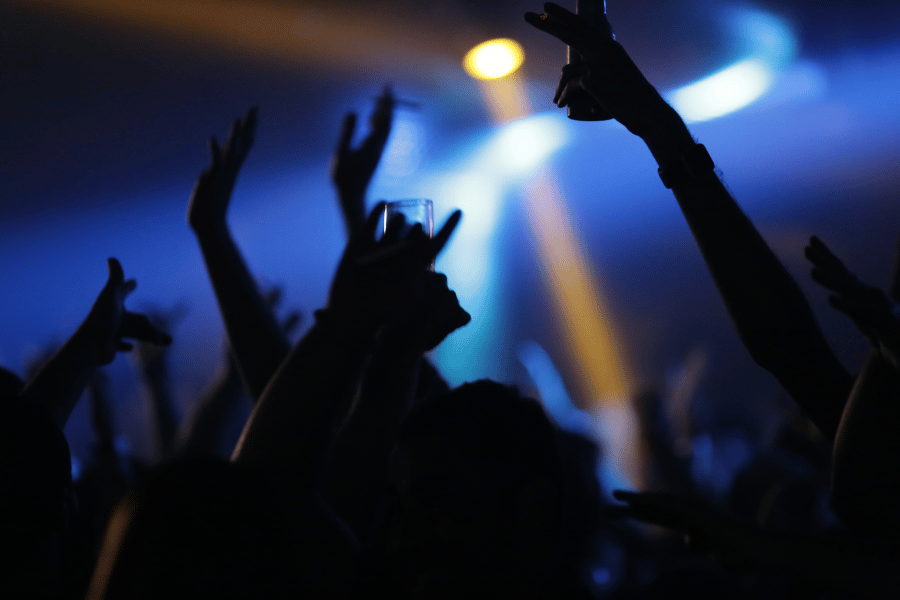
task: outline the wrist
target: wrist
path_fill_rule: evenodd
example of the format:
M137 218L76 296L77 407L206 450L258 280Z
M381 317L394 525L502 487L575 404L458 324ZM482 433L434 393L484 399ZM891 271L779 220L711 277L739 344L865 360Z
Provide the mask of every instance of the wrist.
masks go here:
M697 144L679 115L674 110L667 106L667 114L661 114L656 118L651 120L646 127L645 132L641 137L651 152L659 167L664 168L679 161L685 152Z
M230 239L230 233L225 218L221 220L214 220L210 222L195 223L191 222L190 225L195 235L201 243L208 241L215 242L226 239Z
M332 340L344 346L368 352L374 347L376 340L381 329L380 325L353 312L345 312L331 308L316 310L314 314L316 326L325 331Z

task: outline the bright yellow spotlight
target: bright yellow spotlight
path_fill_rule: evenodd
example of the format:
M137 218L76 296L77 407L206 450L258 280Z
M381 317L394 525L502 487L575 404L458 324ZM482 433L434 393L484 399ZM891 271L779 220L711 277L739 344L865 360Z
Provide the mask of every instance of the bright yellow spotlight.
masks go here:
M467 73L474 78L488 80L501 78L515 71L522 63L524 59L524 52L520 44L511 39L499 38L482 43L470 50L463 59L463 65Z

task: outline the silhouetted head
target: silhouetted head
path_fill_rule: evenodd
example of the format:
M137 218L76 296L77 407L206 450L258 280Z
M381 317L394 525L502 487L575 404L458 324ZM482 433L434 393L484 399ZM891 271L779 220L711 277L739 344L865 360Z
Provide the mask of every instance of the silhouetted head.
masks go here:
M276 598L303 597L293 572L297 565L294 545L283 509L265 479L218 459L191 458L172 462L158 467L132 492L123 499L112 516L87 598Z
M391 569L405 590L434 598L434 589L450 594L475 588L487 592L493 582L509 591L510 581L544 577L553 567L558 548L562 498L562 477L555 429L538 401L521 397L515 389L483 379L434 397L414 407L403 422L391 466L392 509L385 532L385 553Z
M51 594L61 575L66 534L75 511L69 448L64 435L50 419L34 406L20 403L16 397L0 398L0 541L0 597L26 597L22 590L37 594Z
M0 366L0 401L14 397L20 393L24 386L24 382L14 373Z

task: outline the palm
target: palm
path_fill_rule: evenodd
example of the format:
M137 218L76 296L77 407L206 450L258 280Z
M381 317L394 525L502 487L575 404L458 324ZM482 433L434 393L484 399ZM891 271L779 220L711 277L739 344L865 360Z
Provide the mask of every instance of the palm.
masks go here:
M190 199L187 218L190 225L194 230L223 225L233 189L241 166L252 147L256 126L256 108L251 108L243 118L235 121L224 144L221 149L214 138L210 138L209 145L211 160L210 165L202 172L196 183Z

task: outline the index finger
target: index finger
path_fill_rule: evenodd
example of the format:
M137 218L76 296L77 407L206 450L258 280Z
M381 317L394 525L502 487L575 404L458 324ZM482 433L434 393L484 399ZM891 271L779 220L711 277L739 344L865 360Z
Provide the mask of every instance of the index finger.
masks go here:
M545 6L546 12L540 15L529 11L524 16L527 23L555 37L575 49L584 56L587 49L593 40L599 39L598 32L593 31L580 21L576 15L563 8L548 2Z
M375 233L381 220L386 202L381 200L373 209L369 215L365 223L349 242L348 247L351 243L355 246L362 245L374 242Z
M349 112L345 117L342 123L337 150L340 152L346 151L349 147L355 131L357 117L355 113Z
M431 258L436 257L444 247L460 221L462 216L462 210L456 210L448 219L444 225L431 241L431 248L430 254Z

